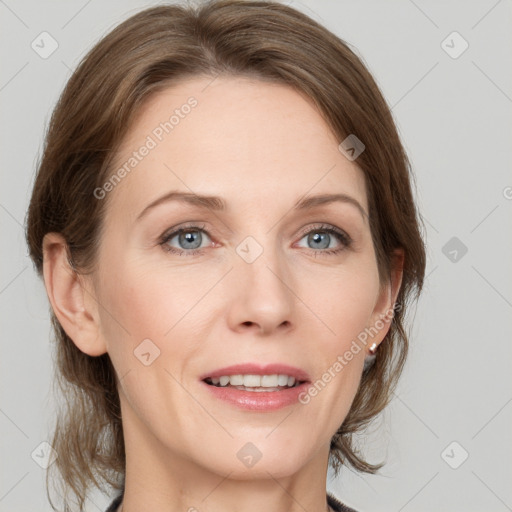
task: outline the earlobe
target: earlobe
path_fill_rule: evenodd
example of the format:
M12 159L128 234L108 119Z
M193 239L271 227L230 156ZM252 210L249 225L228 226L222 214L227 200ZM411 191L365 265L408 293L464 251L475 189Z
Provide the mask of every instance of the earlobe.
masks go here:
M48 297L55 315L62 327L77 347L83 352L91 356L99 356L106 352L106 347L100 335L96 302L91 295L90 301L85 295L89 293L85 288L80 275L73 269L68 258L67 243L60 233L47 233L43 240L43 277Z
M391 272L387 283L383 286L381 290L371 318L371 325L378 333L372 340L375 351L386 335L390 328L392 319L394 315L396 302L402 282L404 259L404 250L400 248L395 250L393 255Z

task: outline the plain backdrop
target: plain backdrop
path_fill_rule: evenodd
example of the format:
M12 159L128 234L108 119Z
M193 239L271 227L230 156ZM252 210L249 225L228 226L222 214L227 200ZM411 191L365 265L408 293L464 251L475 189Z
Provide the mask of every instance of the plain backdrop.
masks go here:
M364 450L373 461L385 458L387 463L377 476L360 475L346 469L336 480L329 472L328 489L359 511L512 511L511 460L512 387L510 381L512 353L512 137L512 4L510 0L454 1L399 0L387 1L301 1L288 2L311 16L352 45L374 75L389 104L412 163L417 185L417 199L427 230L428 260L424 293L412 319L410 357L393 402L364 442ZM39 0L1 0L0 5L0 52L1 160L0 213L2 258L0 268L1 351L0 456L1 463L0 506L1 511L50 511L44 487L44 470L34 461L49 437L47 425L54 412L51 389L52 366L47 295L27 256L23 227L35 171L49 116L72 70L93 44L122 20L157 1ZM104 510L111 497L98 494L92 498L88 511ZM51 55L42 55L32 48L44 36L46 52L58 45Z

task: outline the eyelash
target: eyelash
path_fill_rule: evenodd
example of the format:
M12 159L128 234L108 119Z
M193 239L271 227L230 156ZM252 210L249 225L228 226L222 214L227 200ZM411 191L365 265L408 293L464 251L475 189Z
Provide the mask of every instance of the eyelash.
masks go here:
M309 249L315 256L319 255L333 255L337 254L351 246L353 241L346 233L330 225L323 224L306 230L300 234L300 240L311 233L318 232L327 233L331 235L335 235L341 243L342 247L335 249L321 249L317 250ZM185 255L188 256L203 255L206 248L189 250L177 249L168 245L168 242L174 237L183 233L194 231L201 231L207 234L210 239L212 238L206 229L204 224L201 226L192 224L181 227L169 233L164 233L160 239L159 243L165 251L181 256Z

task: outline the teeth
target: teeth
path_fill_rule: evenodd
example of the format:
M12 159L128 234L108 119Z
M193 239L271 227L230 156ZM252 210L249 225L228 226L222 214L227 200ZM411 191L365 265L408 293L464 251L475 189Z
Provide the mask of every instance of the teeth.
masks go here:
M257 375L247 375L243 376L243 385L246 387L260 387L261 385L261 376ZM231 379L230 378L230 383L232 383Z
M288 384L288 376L284 375L279 375L278 378L278 385L281 386L287 386Z
M210 379L212 384L224 387L228 385L249 388L265 388L292 387L295 385L296 381L294 377L282 374L264 375L245 374L247 375L236 374L238 375L223 376Z
M278 375L273 374L275 375L265 375L261 377L261 386L266 387L277 387L279 379Z
M226 383L225 385L229 384L234 385L244 385L244 379L243 375L238 374L240 375L227 376L225 381Z

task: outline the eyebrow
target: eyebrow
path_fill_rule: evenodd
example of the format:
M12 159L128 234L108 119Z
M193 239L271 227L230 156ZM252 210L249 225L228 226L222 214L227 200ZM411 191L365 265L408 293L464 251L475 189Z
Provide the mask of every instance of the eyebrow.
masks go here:
M225 201L221 198L217 196L209 196L183 192L171 191L152 202L144 208L138 216L136 220L140 220L150 210L161 204L173 201L181 202L215 211L224 211L227 209ZM368 214L358 201L355 198L343 193L337 194L323 194L302 198L294 206L294 210L299 211L307 210L319 206L329 204L335 202L340 202L352 205L358 209L363 218L368 218Z
M294 207L295 210L302 210L314 208L314 207L335 202L342 202L356 207L360 212L363 219L368 218L368 214L360 203L353 197L343 193L336 194L322 194L301 199Z

